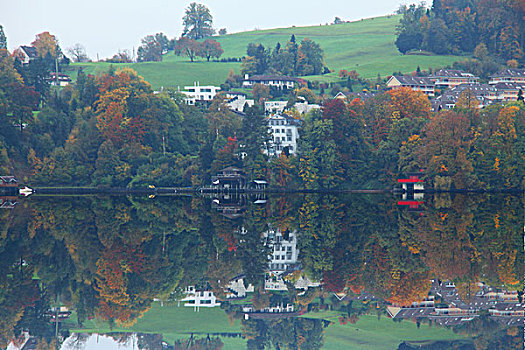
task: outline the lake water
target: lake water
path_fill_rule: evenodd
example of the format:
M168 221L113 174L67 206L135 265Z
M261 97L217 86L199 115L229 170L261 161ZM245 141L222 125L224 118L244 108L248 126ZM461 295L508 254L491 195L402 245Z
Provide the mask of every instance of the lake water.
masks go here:
M2 198L2 203L16 204L0 211L0 349L188 349L394 349L521 349L523 345L523 278L524 274L523 197L510 195L437 195L411 199L387 195L346 194L342 195L301 194L284 196L161 196L153 198L134 196L32 196L28 198Z

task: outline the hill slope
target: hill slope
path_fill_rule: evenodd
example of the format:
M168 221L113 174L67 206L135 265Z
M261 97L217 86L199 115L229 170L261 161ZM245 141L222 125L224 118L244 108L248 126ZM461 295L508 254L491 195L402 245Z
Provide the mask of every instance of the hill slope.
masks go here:
M252 31L213 37L220 42L224 50L223 57L241 57L245 55L247 45L251 42L261 43L266 47L273 49L277 42L286 43L293 33L298 41L308 37L320 44L324 51L326 63L333 73L321 76L309 76L307 80L338 81L337 75L340 69L355 70L364 78L375 78L379 73L383 78L395 71L410 72L416 70L418 65L423 69L441 67L461 59L457 56L421 56L400 54L394 44L395 38L395 28L399 20L400 16L384 16L336 25L324 26L295 27ZM155 62L114 65L118 66L129 66L134 69L157 89L161 87L191 85L195 81L205 84L217 85L223 83L230 68L239 73L241 63L200 62L190 63L188 59L174 56L173 53L168 53L162 62ZM83 64L72 64L70 70L74 71L79 67L84 67L87 73L98 73L108 69L109 63L85 63Z

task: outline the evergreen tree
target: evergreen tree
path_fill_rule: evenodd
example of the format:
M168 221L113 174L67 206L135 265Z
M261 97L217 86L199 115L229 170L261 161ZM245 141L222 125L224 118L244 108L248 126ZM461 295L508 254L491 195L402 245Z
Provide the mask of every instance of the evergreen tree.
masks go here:
M7 49L7 39L3 29L3 27L4 26L0 25L0 49Z

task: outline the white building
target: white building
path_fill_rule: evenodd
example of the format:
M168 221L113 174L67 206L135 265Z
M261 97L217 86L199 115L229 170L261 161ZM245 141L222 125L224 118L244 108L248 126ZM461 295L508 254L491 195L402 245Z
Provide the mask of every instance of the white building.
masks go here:
M251 88L256 84L260 84L265 85L279 89L292 89L299 83L299 79L297 78L285 76L275 75L256 75L251 77L246 74L242 85L246 88Z
M297 247L297 231L290 232L287 235L282 233L279 229L271 229L263 233L265 243L270 249L270 253L268 257L269 261L269 270L273 275L278 276L282 275L286 271L294 269L297 265L299 251Z
M233 298L245 298L247 293L253 293L254 291L254 286L250 283L246 288L244 281L245 280L241 277L242 278L236 278L230 281L227 287L226 298L230 299Z
M266 113L270 114L271 113L282 113L286 107L288 102L286 101L265 101L264 104L264 108Z
M193 307L197 312L200 307L205 307L210 308L220 306L220 302L218 302L212 291L206 291L198 290L193 286L188 286L185 290L186 297L179 301L185 302L184 307Z
M299 133L300 121L287 116L273 115L268 118L268 124L271 135L271 140L267 148L269 148L263 151L270 156L279 156L286 147L291 155L297 153L297 141L299 138Z
M253 99L246 99L246 95L244 94L235 94L227 93L226 95L229 100L228 100L227 104L230 109L231 110L237 112L243 112L246 106L251 107L255 104Z
M185 102L189 105L194 105L198 102L203 102L201 101L207 102L212 101L220 89L220 87L214 86L200 86L197 82L192 86L184 86L185 91L181 91L182 94L186 95Z
M264 105L265 113L270 114L278 114L282 113L286 108L288 101L265 101ZM291 107L296 109L300 114L305 114L309 112L314 109L320 109L322 106L315 104L309 104L305 101L306 102L297 102Z

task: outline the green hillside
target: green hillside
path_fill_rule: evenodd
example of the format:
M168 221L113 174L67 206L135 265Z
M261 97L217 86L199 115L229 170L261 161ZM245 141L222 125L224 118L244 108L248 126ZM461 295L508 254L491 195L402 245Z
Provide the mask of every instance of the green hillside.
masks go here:
M433 56L403 55L398 52L394 44L395 36L395 28L399 20L399 16L386 16L362 20L350 23L326 26L295 27L244 32L216 37L213 38L220 42L224 50L223 57L241 57L245 54L248 43L257 42L273 49L277 42L285 43L293 33L298 41L308 37L320 44L324 51L326 64L333 72L327 75L306 77L310 80L329 81L338 81L337 75L340 69L355 70L364 78L376 78L378 73L383 77L391 75L393 71L412 72L419 66L423 69L441 67L463 58L458 56ZM200 62L190 63L189 59L177 57L170 53L164 57L163 62L120 64L114 66L129 66L134 69L157 89L163 86L182 87L198 81L202 84L222 84L229 70L240 72L240 63ZM106 63L71 64L70 71L74 71L79 67L84 67L87 73L98 73L110 66Z

